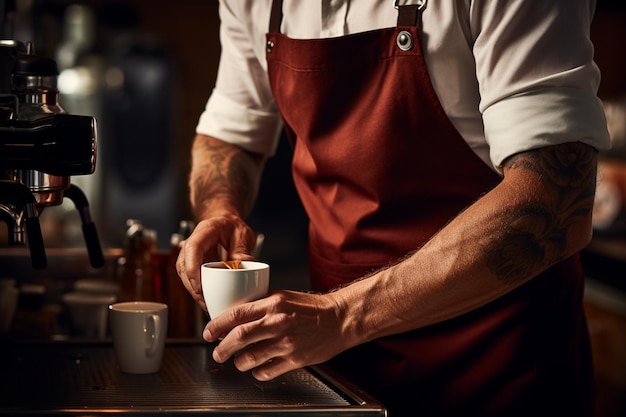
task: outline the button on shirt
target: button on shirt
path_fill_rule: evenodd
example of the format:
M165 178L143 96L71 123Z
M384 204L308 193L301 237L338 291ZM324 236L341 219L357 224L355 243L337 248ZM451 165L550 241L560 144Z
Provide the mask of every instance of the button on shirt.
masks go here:
M446 114L468 144L486 163L497 169L507 157L522 151L566 142L581 141L603 151L610 146L602 104L596 95L601 75L593 60L593 47L589 38L589 29L595 6L595 0L541 1L517 0L428 0L422 16L421 43L432 83ZM219 5L221 54L216 84L197 126L197 132L237 144L248 150L270 156L275 151L282 123L272 95L267 75L265 36L268 30L271 0L222 0ZM396 25L398 13L392 0L284 0L281 32L292 38L305 39L337 37Z

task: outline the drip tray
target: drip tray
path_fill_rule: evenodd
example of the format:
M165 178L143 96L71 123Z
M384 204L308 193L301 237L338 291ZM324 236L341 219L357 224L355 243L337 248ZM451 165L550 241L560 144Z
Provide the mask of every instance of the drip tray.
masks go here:
M3 341L0 355L0 415L46 415L64 413L79 415L118 414L149 415L164 413L178 415L197 414L239 416L281 415L342 416L387 416L384 407L352 384L320 367L312 367L294 371L269 382L258 382L248 373L240 373L230 361L225 364L217 364L211 357L212 345L201 342L174 341L166 343L162 367L158 373L137 375L123 373L118 370L112 344L105 342L23 342Z

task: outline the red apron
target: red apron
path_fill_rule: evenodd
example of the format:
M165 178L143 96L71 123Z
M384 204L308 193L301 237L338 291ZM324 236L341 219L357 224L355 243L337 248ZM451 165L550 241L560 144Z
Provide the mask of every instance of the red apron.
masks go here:
M330 39L292 40L279 32L283 2L275 0L267 40L268 73L275 98L294 149L292 169L297 189L310 219L309 246L312 289L326 291L360 277L416 250L458 213L499 182L501 178L472 151L448 119L431 84L419 43L420 10L415 6L400 6L398 26ZM523 286L480 309L451 320L400 335L383 338L347 351L329 362L388 407L392 415L522 415L588 415L590 408L590 356L582 302L583 279L577 256L557 266Z

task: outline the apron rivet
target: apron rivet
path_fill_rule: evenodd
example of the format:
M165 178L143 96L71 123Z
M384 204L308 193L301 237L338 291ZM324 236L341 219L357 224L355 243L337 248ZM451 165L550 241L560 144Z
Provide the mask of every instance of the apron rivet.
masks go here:
M272 52L272 51L275 45L273 40L268 40L266 44L266 49L268 53Z
M412 35L407 31L401 31L397 36L396 41L397 45L401 50L406 51L410 50L413 46L413 42Z

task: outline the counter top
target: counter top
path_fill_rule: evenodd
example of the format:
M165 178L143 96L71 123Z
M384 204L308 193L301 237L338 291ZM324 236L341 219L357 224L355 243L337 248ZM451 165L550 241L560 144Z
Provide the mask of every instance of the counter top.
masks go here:
M0 367L2 374L0 381L0 415L46 415L64 413L75 415L101 415L113 413L139 415L151 415L163 413L178 415L196 414L239 416L285 415L312 416L385 416L386 412L382 405L348 382L320 367L307 368L293 371L270 382L255 381L250 374L238 372L230 360L227 364L218 364L211 359L212 346L205 342L167 341L161 371L153 374L125 374L118 370L111 342L98 342L2 341L0 349Z

